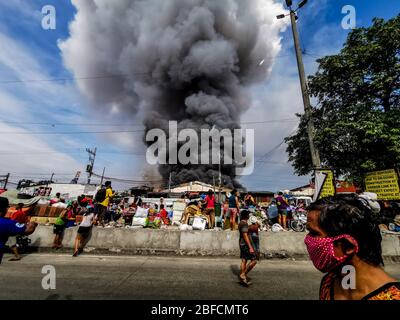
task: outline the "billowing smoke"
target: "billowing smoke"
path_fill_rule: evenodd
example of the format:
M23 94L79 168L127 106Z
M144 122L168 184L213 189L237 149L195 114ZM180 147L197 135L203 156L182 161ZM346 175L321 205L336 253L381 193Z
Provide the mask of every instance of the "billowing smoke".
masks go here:
M125 117L140 117L147 131L153 128L168 129L168 120L178 120L178 129L190 128L198 130L202 128L232 129L240 127L240 117L249 107L251 103L247 88L253 83L262 81L268 77L275 57L280 49L279 32L283 25L277 23L275 16L283 11L282 5L269 0L72 0L78 12L70 26L70 38L60 44L65 64L77 77L93 76L99 79L78 79L77 84L82 93L103 113L121 114ZM218 166L208 165L161 165L158 170L167 181L171 173L173 184L195 180L211 183L218 175ZM233 165L222 165L223 183L229 186L238 186Z

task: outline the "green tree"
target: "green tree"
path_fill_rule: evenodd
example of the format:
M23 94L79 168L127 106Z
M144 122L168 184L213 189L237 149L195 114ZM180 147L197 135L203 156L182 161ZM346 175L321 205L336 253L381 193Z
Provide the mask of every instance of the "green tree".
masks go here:
M313 108L313 116L315 124L315 143L319 150L323 166L334 168L338 174L347 176L351 180L360 183L366 171L392 168L400 164L400 15L390 20L374 19L371 27L354 29L349 35L340 53L317 60L319 64L318 70L315 75L309 77L309 88L311 96L319 103ZM298 175L308 174L313 170L306 131L307 121L303 115L297 115L301 117L299 129L295 135L286 138L289 159Z

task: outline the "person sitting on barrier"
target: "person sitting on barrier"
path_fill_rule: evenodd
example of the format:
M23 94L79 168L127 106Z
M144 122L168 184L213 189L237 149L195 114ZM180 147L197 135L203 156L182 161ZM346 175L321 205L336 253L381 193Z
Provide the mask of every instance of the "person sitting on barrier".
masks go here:
M164 205L165 204L161 204L160 206L160 210L159 214L158 214L161 219L162 220L164 225L170 225L170 222L168 216L168 212L165 210Z
M397 282L383 270L382 248L381 247L382 237L377 222L377 215L374 211L374 205L367 200L355 195L339 195L319 200L308 207L307 226L308 233L305 239L307 249L314 266L320 271L327 274L323 277L320 288L320 300L400 300L400 282Z

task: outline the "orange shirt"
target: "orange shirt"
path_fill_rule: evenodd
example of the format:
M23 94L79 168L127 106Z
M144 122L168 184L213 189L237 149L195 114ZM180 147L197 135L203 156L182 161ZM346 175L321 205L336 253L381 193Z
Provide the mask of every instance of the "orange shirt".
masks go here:
M27 218L26 213L21 210L16 210L11 216L11 220L13 220L21 224L25 224Z

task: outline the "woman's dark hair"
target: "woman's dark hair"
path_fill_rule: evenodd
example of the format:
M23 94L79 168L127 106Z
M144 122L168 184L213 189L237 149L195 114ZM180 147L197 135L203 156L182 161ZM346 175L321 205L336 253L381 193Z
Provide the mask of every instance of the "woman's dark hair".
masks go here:
M2 197L0 197L0 215L1 217L5 215L6 215L6 214L8 210L9 205L9 201L8 198Z
M164 204L160 204L160 210L164 209Z
M213 193L213 190L211 189L209 189L207 193L210 197Z
M315 210L320 211L319 220L319 226L331 237L343 234L348 234L358 241L359 248L358 257L369 264L376 266L383 265L382 252L381 244L382 240L381 234L378 225L378 216L372 211L367 202L356 195L348 195L343 194L321 199L311 204L307 209L309 211Z
M237 190L235 189L233 189L231 194L236 196Z
M247 210L242 210L240 213L240 219L248 219L250 215L250 212Z
M92 213L94 213L94 208L92 207L88 208L87 208L86 212L84 212L83 216L86 216Z

